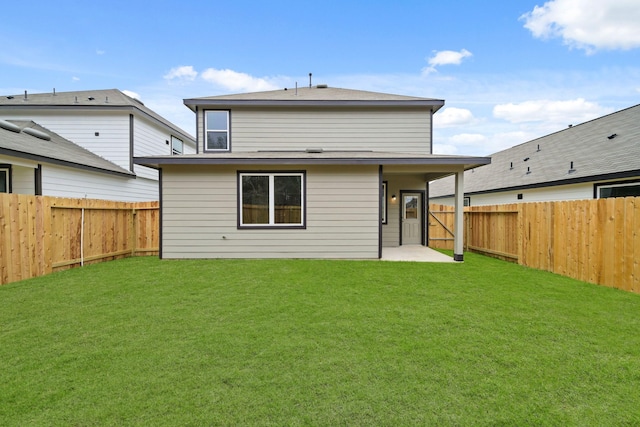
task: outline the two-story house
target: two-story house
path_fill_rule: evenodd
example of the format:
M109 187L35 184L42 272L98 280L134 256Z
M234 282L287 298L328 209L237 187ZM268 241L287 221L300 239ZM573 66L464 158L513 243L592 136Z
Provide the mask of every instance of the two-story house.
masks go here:
M82 197L126 201L158 200L158 170L132 163L135 156L192 154L196 152L195 141L189 134L148 108L141 102L116 89L71 92L58 92L0 96L0 119L6 125L0 128L0 176L5 184L0 188L7 192L68 197ZM49 138L25 137L23 128L49 134ZM65 141L67 150L57 150L57 144ZM85 149L108 162L102 162L87 154ZM21 124L21 129L16 132L11 123ZM29 141L26 145L15 144L17 140ZM68 143L75 144L82 149L72 149Z
M455 173L461 187L464 170L489 163L490 158L432 155L432 116L445 102L441 100L341 89L320 85L313 87L190 99L183 102L196 113L197 151L196 155L142 157L134 159L135 163L161 169L161 258L326 258L379 259L384 248L405 245L425 245L427 232L426 224L427 182L439 177ZM455 260L463 260L461 232L456 238ZM462 197L456 219L462 221Z

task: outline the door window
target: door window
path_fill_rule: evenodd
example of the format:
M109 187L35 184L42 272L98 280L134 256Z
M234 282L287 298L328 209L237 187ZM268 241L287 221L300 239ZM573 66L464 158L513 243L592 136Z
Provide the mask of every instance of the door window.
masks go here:
M404 197L404 219L418 219L418 196L408 195Z

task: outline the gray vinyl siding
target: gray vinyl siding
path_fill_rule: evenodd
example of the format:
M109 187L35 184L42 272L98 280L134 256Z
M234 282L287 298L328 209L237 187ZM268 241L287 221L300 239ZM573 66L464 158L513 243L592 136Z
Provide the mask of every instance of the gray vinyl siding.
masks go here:
M252 168L241 168L242 171L259 170L283 171L288 170L306 170L306 229L237 229L237 167L228 166L218 167L168 166L163 169L162 184L162 245L164 258L325 258L378 259L378 166L326 167L322 166L287 168L260 167Z
M236 152L271 150L304 150L308 148L321 148L325 150L359 150L431 154L431 116L429 110L414 108L404 108L384 109L380 108L344 109L295 109L283 108L267 110L244 108L237 108L231 111L230 128L231 151ZM206 140L204 130L204 111L199 110L198 131L202 151Z

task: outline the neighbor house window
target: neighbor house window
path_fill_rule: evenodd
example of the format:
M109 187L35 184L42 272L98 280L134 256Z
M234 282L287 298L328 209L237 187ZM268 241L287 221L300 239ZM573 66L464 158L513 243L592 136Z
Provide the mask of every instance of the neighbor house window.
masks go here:
M7 166L0 165L0 193L9 193L11 192L10 183L10 168Z
M229 128L229 111L215 111L209 110L205 112L205 151L229 151L230 147Z
M238 226L242 228L261 227L271 227L304 228L305 208L305 172L280 172L276 173L250 172L240 172L239 177L239 196L238 200L239 210Z
M596 184L596 197L599 198L628 197L640 196L640 181L633 181L631 182L620 182L604 184Z
M183 154L184 150L184 146L183 141L173 136L171 138L171 154L174 155L179 155Z
M469 196L463 198L463 205L464 207L468 207L471 206L471 201Z

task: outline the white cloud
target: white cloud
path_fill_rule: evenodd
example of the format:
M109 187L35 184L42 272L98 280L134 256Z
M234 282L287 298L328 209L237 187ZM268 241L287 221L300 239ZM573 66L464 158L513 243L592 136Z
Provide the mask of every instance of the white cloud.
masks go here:
M166 74L162 77L166 80L173 81L173 80L184 81L192 81L198 76L198 72L194 70L193 66L179 66L174 68L173 68Z
M494 153L534 139L542 135L523 131L512 131L510 132L505 132L492 135L490 145L486 148L489 148L487 154Z
M481 134L461 133L463 134L457 134L450 137L450 141L457 145L470 146L468 145L475 146L487 142L487 137Z
M543 39L557 37L561 37L564 43L570 47L583 49L589 54L598 49L613 50L626 50L640 47L640 33L638 25L640 21L640 8L637 0L554 0L546 2L543 6L535 6L533 10L521 16L520 19L525 21L524 27L530 30L534 37Z
M73 83L74 82L80 81L80 78L76 76L73 76L72 79Z
M436 67L444 65L459 65L464 58L472 56L472 53L465 49L460 50L459 52L447 50L443 51L435 51L434 55L428 59L429 66L422 70L423 74L428 74L436 71Z
M270 82L264 78L259 78L251 76L245 73L242 73L227 69L220 70L214 68L210 68L205 70L201 73L201 77L206 81L230 91L239 92L248 92L274 90L280 87Z
M537 100L527 101L517 104L511 103L496 105L493 109L493 114L495 118L503 119L512 123L541 122L549 122L555 124L578 124L598 117L611 112L610 109L602 107L596 103L587 101L581 97L573 100L560 101L542 100Z
M128 90L122 90L123 93L128 96L135 99L141 100L141 98L139 94L135 92Z
M459 126L467 124L471 124L475 120L470 110L466 109L459 108L453 107L449 107L434 115L434 126L439 127L448 127Z
M484 148L488 143L488 138L484 135L476 133L463 133L459 134L456 134L446 138L447 143L444 144L440 143L434 143L434 153L439 154L457 154L461 153L467 155L471 153L475 154L486 151Z
M96 54L99 55L103 55L107 52L106 51L98 49L97 51L96 49Z
M458 150L456 146L455 145L445 144L440 144L434 143L433 148L433 153L435 154L446 155L454 155L458 154Z

